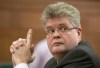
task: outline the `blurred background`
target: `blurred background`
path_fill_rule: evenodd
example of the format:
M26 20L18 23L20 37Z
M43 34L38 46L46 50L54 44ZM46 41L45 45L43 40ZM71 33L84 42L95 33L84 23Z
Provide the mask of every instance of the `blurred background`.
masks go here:
M45 38L45 33L43 31L41 24L41 19L40 21L41 15L43 10L48 4L60 1L63 1L73 5L77 8L78 8L81 14L81 18L82 30L83 31L82 34L83 34L82 38L90 43L96 53L96 54L100 56L100 0L0 0L0 63L9 62L11 61L11 55L9 49L10 46L12 42L16 40L21 37L24 38L26 37L27 32L29 28L32 28L34 33L33 34L33 43L35 43L35 44L42 39Z

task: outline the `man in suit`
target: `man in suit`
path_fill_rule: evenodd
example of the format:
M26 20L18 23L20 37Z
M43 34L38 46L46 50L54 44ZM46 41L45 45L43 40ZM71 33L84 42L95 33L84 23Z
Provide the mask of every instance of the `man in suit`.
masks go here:
M42 19L41 17L42 21L43 27L47 35L47 39L48 47L50 51L54 57L55 58L50 59L47 63L44 68L100 68L100 60L95 54L90 47L89 44L82 42L81 37L81 33L82 31L80 21L80 14L78 10L74 7L73 6L68 4L64 2L57 2L59 3L51 4L45 8L44 12L43 10ZM31 28L28 32L26 40L21 38L13 42L10 48L10 50L12 54L12 60L15 66L15 68L28 68L27 64L33 60L33 62L35 61L31 58L32 52L33 47L34 49L34 45L32 45L32 30Z

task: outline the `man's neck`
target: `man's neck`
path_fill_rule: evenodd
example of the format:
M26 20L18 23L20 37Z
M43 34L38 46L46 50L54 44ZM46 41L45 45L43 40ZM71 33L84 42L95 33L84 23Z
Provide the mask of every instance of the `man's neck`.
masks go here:
M66 54L67 53L61 53L59 54L55 54L54 57L57 61L58 64Z

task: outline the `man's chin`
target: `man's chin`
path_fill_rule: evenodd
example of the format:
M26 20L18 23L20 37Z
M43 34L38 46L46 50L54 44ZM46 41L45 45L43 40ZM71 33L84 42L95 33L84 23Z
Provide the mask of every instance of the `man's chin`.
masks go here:
M61 54L63 52L65 51L60 49L55 49L51 51L53 52L51 53L55 54L59 54L60 53Z

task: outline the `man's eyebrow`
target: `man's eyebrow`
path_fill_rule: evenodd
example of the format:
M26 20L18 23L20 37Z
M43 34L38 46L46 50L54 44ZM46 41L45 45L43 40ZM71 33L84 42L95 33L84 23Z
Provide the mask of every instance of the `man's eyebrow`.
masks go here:
M46 29L44 30L49 30L54 28L52 26L48 26L44 28Z
M62 24L59 24L59 26L64 26L68 27L69 26L64 23L60 23Z
M60 23L62 24L58 24L61 25L67 25L63 23Z
M49 26L45 27L46 29L50 28L54 28L52 26Z

